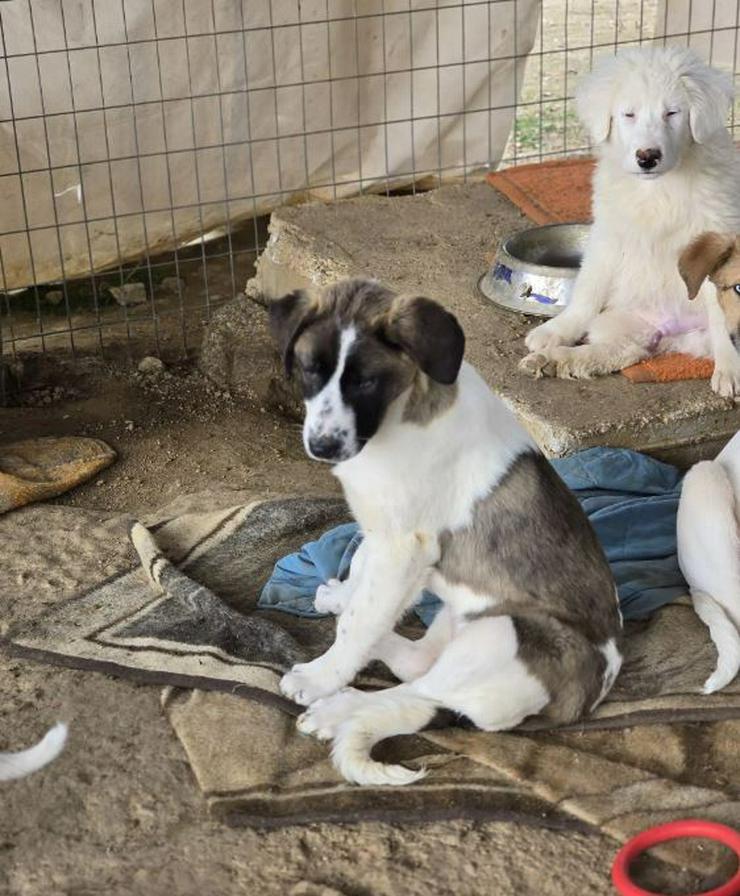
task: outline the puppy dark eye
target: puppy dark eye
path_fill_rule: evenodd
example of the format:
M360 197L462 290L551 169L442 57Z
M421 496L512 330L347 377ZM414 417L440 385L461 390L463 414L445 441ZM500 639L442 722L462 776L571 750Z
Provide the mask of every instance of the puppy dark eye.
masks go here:
M316 376L320 376L322 372L321 364L317 360L311 359L312 360L301 361L301 369L304 375L309 377Z
M734 285L733 288L736 294L740 295L740 283L738 283Z
M665 114L666 117L671 117L677 115L679 112L679 110L667 110Z
M633 112L625 112L624 111L623 116L628 119L634 119L635 117L635 113Z
M315 363L309 363L302 366L301 370L303 382L307 388L317 388L320 386L323 379L322 371L320 365Z
M378 377L365 377L357 382L355 388L358 393L363 394L370 394L377 388L379 381Z

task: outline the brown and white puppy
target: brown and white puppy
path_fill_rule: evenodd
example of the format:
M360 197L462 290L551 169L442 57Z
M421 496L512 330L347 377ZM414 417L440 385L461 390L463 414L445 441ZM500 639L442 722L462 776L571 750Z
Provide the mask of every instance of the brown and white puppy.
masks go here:
M440 402L449 402L455 391L436 388L454 383L464 352L464 336L455 318L438 305L422 297L399 297L372 280L347 280L315 297L300 290L271 305L271 326L276 335L288 375L297 367L306 404L304 447L311 458L336 463L354 456L377 431L386 408L403 392L413 386L405 417L422 419ZM420 370L429 374L423 380L417 376Z
M621 624L614 582L599 543L582 509L514 417L471 366L463 362L464 336L455 318L435 302L423 297L398 296L374 281L350 280L331 286L316 298L299 291L271 304L271 322L288 369L297 368L305 394L304 442L309 455L332 463L364 536L347 580L323 586L317 591L317 607L338 613L335 642L321 658L294 667L280 682L283 694L309 707L298 723L301 730L332 741L335 765L348 780L366 784L406 784L424 773L372 761L370 748L385 737L421 730L443 710L465 718L484 730L508 729L537 713L557 723L571 722L598 704L610 688L622 663L618 646ZM412 642L394 632L395 623L427 587L440 597L444 606L423 638ZM346 687L373 658L383 661L403 683L371 694Z
M696 297L706 278L715 286L718 306L724 318L724 325L736 350L740 339L740 237L734 234L707 232L700 235L685 248L679 259L679 270L688 290L688 297L692 300Z

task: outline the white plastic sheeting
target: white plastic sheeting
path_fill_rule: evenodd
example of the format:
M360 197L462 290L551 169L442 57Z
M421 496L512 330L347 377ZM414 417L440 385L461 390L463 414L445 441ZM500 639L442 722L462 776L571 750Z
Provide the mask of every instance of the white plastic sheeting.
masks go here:
M445 181L498 162L507 143L526 58L534 43L540 12L540 0L282 0L18 0L0 4L4 58L0 64L0 291L79 275L174 247L222 225L268 212L277 205L310 197L330 199L432 179Z
M740 24L740 0L707 0L700 2L693 0L659 0L656 17L656 38L665 37L668 44L678 44L691 47L707 62L729 72L737 72L739 64L738 28Z

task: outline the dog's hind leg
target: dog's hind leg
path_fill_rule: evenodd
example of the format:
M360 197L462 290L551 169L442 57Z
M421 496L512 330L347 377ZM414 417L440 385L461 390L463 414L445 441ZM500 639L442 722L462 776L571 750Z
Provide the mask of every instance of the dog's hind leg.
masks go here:
M453 636L452 612L446 604L439 611L422 638L412 640L404 637L396 632L390 632L381 639L373 650L373 657L385 664L400 681L407 682L418 678L429 670Z
M570 347L555 347L548 352L543 364L542 374L564 378L586 378L613 373L638 362L649 356L655 332L651 327L638 327L629 316L613 311L605 311L594 320L589 330L586 344Z
M637 363L647 357L649 353L645 347L630 341L613 343L590 344L573 347L558 347L551 351L548 365L550 374L565 379L579 379L610 374Z
M514 622L510 616L489 616L473 620L456 636L427 674L411 684L415 690L433 699L440 705L470 719L479 728L491 731L509 729L519 724L528 716L538 713L550 702L550 695L540 680L533 675L519 657L519 642Z
M594 320L589 329L586 344L574 346L557 346L539 354L530 354L520 362L520 369L536 377L547 376L569 379L588 378L618 371L649 356L651 343L655 335L655 328L645 327L639 328L629 316L613 311L605 311Z
M550 696L542 683L531 674L517 655L518 640L511 616L480 618L468 624L447 646L426 674L415 681L373 693L355 692L349 698L340 693L310 708L302 718L302 729L315 732L321 728L325 736L333 736L332 758L336 767L348 781L368 785L411 783L423 776L424 771L410 770L398 765L387 766L370 758L374 744L392 736L414 733L429 725L440 710L445 709L466 717L478 727L487 730L504 730L514 727L530 715L536 714L549 702Z
M358 583L361 578L367 555L367 542L363 540L358 547L351 561L348 577L342 581L335 578L318 587L314 599L314 607L318 612L339 615L347 608Z
M341 615L348 605L352 594L352 589L349 580L341 581L337 579L331 579L327 582L319 586L316 591L314 601L314 607L317 612L335 615Z

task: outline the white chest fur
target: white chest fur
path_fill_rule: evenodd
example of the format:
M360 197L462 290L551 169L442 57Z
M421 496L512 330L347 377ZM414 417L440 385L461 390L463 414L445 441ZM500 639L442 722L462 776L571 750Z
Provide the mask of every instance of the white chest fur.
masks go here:
M403 410L407 396L402 396L388 412L381 429L357 456L336 466L333 471L342 484L353 514L364 532L381 531L386 534L418 532L435 536L446 529L453 530L468 524L474 503L488 493L509 467L514 457L534 445L510 410L489 389L478 373L469 364L463 364L459 375L457 398L447 410L423 425L403 421Z

